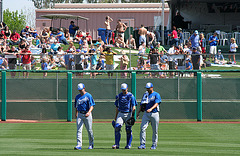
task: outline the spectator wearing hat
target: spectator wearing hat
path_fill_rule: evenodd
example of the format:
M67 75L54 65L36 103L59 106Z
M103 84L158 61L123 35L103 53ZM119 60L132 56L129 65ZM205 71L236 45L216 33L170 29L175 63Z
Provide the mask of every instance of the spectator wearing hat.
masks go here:
M197 30L194 31L194 32L189 39L189 40L191 43L192 48L197 48L197 51L201 52L202 51L200 46L199 43L199 34Z
M221 49L219 49L218 52L217 56L216 54L215 57L214 63L217 64L224 64L228 62L224 60L224 57L221 53Z
M195 70L199 70L200 68L200 53L198 52L196 47L193 47L192 50L192 57L193 69ZM198 74L195 72L194 75L195 76Z
M27 26L21 30L20 35L20 36L24 38L25 36L26 38L26 33L29 33L29 26Z
M96 46L96 50L97 54L101 54L103 51L103 49L100 42L96 42L94 45Z
M211 37L210 35L209 42L210 46L209 57L209 61L211 61L211 55L212 57L212 62L214 62L214 57L217 53L217 45L219 42L219 40L217 36L217 32L215 32Z
M56 36L59 42L59 43L63 43L64 45L68 45L68 43L65 37L63 32L58 28L57 31L57 35Z
M74 21L71 21L70 24L69 28L69 32L71 37L74 37L78 28L74 23Z
M193 68L192 64L189 58L186 59L186 65L185 63L186 67L186 70L192 70ZM193 73L189 73L190 75L191 78L193 75Z

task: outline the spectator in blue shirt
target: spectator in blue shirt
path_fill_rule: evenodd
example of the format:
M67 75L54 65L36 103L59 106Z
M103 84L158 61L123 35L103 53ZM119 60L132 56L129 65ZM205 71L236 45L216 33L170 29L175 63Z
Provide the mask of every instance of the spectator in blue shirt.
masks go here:
M215 57L214 63L217 64L224 64L228 62L224 60L224 57L221 53L221 49L219 49L218 52L217 56L216 54Z
M186 70L192 70L193 68L192 63L191 63L189 58L187 58L186 61ZM191 78L193 75L193 73L189 73L190 75Z
M57 31L57 35L56 35L58 39L59 43L63 43L64 45L68 45L68 43L65 37L64 38L64 34L59 28Z
M211 54L212 56L212 61L214 61L214 57L217 53L217 45L219 41L218 37L217 36L217 32L215 32L212 36L210 36L209 40L210 48L209 54L210 52L209 57L209 61L211 61Z
M196 31L195 29L194 34L192 34L192 35L189 39L191 43L192 47L193 48L197 48L197 51L201 52L201 48L199 44L199 37L197 29Z
M69 28L69 32L71 37L74 37L77 29L77 27L78 26L74 25L74 21L71 21L70 24Z

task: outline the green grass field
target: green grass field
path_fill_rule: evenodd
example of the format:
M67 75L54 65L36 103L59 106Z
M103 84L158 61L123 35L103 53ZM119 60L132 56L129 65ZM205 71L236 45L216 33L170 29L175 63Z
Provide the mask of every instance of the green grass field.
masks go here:
M139 136L140 124L138 123L133 126L133 138L132 149L128 150L124 149L126 142L125 129L122 130L122 137L120 149L116 150L111 149L111 147L114 143L114 131L110 123L94 123L93 127L95 139L95 148L92 150L88 150L88 140L87 133L84 126L83 133L83 149L79 151L73 149L76 144L76 123L0 123L0 156L9 155L62 155L66 156L79 155L155 155L206 155L212 156L213 155L221 156L232 155L240 155L240 132L239 134L240 124L218 123L160 123L159 128L159 140L157 150L150 150L151 142L151 125L147 130L147 143L146 145L147 149L138 151L137 146L139 146Z

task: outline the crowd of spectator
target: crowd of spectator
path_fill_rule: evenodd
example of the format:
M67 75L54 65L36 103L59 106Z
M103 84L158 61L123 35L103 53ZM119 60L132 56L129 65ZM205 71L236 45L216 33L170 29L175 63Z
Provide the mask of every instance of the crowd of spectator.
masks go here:
M221 53L221 49L217 50L218 40L216 31L208 40L210 45L209 52L209 58L207 58L206 51L206 40L203 33L199 33L196 29L190 37L188 42L184 45L182 37L183 39L182 29L174 26L171 35L171 47L167 50L157 41L155 33L147 30L142 24L138 31L139 39L137 42L132 35L125 41L124 36L127 26L119 20L117 21L116 34L116 38L114 38L111 28L111 23L113 19L107 15L105 22L104 21L106 27L105 42L99 36L94 44L89 32L84 33L71 20L69 29L58 28L58 29L54 31L47 27L40 32L38 32L33 28L26 26L19 34L15 30L11 31L6 24L1 30L0 35L0 48L2 55L0 58L0 69L17 69L17 66L21 66L25 70L39 69L44 70L50 70L59 69L59 67L63 67L67 70L115 70L114 57L117 53L112 51L111 47L138 49L138 56L137 67L132 68L138 70L173 70L177 69L182 70L197 70L206 66L206 60L219 64L226 64L227 62ZM235 52L238 47L234 38L231 38L229 61L236 65ZM121 57L119 58L121 70L128 70L129 59L125 52L121 51ZM149 73L149 77L158 77L160 78L173 77L177 74L171 71L168 75L163 72L156 72L152 73ZM31 51L36 48L41 49L41 53L37 56L33 55ZM23 77L28 79L29 73L27 72L23 72ZM97 73L90 73L90 78L96 78ZM127 78L127 73L121 73L121 78ZM76 77L83 77L83 73L76 73ZM11 72L11 77L14 78L16 74L15 72ZM47 77L47 72L43 72L43 78ZM62 45L66 45L68 48L64 51ZM113 77L113 73L108 73L109 78ZM189 76L194 76L191 72ZM140 45L137 47L136 42ZM75 48L76 42L78 46ZM234 60L230 60L232 56ZM40 66L36 65L40 62Z

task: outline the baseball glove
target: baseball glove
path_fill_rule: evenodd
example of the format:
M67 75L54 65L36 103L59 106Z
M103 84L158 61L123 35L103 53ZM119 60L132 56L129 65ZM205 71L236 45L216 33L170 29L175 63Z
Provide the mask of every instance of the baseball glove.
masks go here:
M135 118L134 117L130 117L132 118L129 118L126 122L128 125L133 126L135 122Z

